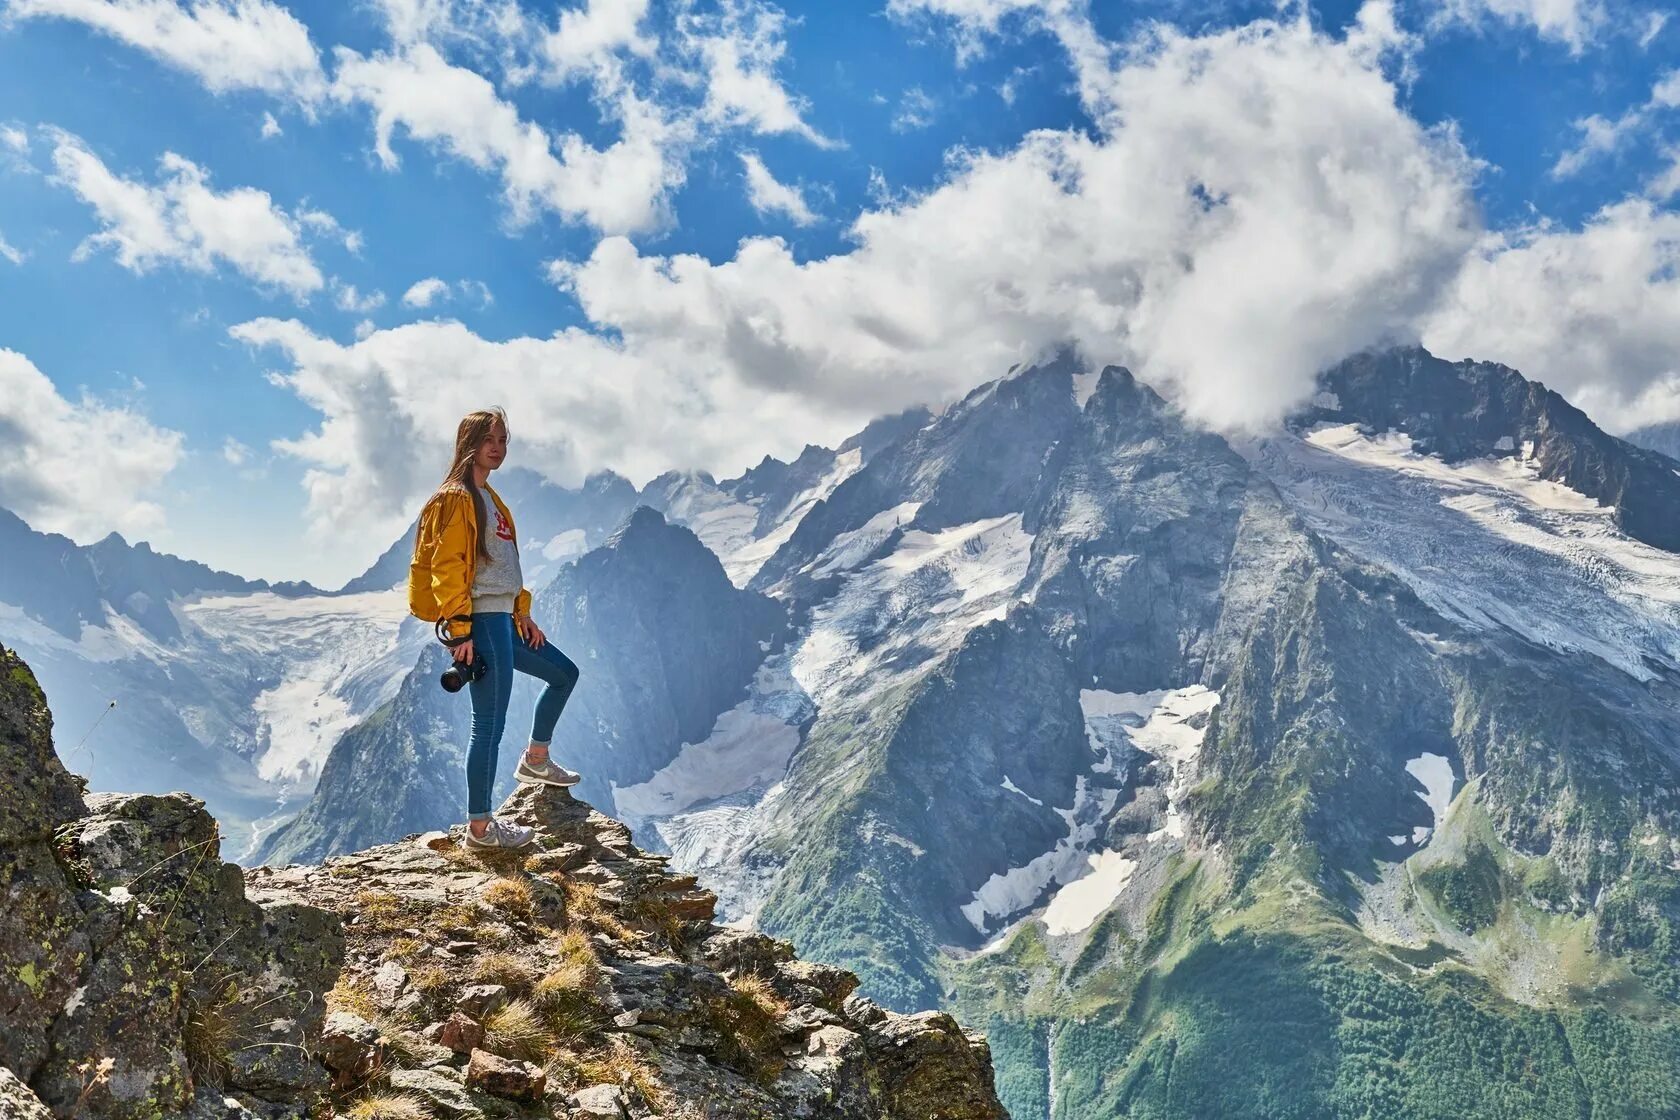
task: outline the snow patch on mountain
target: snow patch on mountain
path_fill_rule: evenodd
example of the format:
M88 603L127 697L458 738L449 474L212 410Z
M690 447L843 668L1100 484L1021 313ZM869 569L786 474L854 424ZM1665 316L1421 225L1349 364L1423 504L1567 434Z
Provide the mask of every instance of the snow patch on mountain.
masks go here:
M791 663L793 675L820 707L844 696L859 701L902 680L901 674L955 650L969 630L988 621L1003 618L1017 598L1015 591L1026 575L1034 537L1022 530L1019 512L938 530L903 531L891 553L864 563L920 506L912 501L882 512L858 529L840 535L813 563L816 574L847 573L839 590L813 612L811 624Z
M829 469L821 479L794 497L779 516L774 527L761 538L738 543L727 551L718 552L728 576L735 586L744 588L767 560L790 538L800 522L817 501L827 499L839 485L862 466L862 450L854 447L838 455Z
M408 642L398 641L402 621L408 617L405 591L392 589L342 596L283 597L269 592L200 596L174 603L174 613L193 637L222 658L248 659L254 676L279 679L251 701L259 720L258 776L266 781L299 785L313 782L338 736L393 694L428 636L412 626Z
M1049 933L1059 935L1081 932L1090 927L1118 898L1139 864L1116 851L1105 849L1086 855L1086 870L1082 875L1055 893L1045 907L1042 917Z
M1092 869L1087 861L1088 850L1118 799L1119 791L1109 787L1093 787L1084 774L1077 777L1073 807L1068 809L1051 807L1066 822L1069 831L1054 847L1024 864L992 875L974 893L970 901L959 908L978 933L985 933L989 919L1010 917L1034 905L1051 884L1068 884L1080 879Z
M1009 791L1019 795L1036 805L1042 806L1044 804L1042 800L1027 793L1014 784L1007 774L1002 778L1001 787Z
M960 909L978 932L985 933L992 919L1007 918L1037 904L1051 886L1062 888L1047 899L1044 920L1051 925L1051 906L1055 906L1053 933L1084 929L1117 898L1138 863L1130 856L1092 850L1093 843L1117 806L1121 791L1108 784L1098 785L1079 775L1072 808L1051 808L1067 822L1068 832L1054 847L1022 865L992 875ZM1095 774L1116 774L1126 745L1164 760L1172 769L1166 825L1149 835L1147 842L1181 842L1185 832L1177 805L1182 791L1192 779L1205 728L1205 717L1220 701L1217 693L1198 684L1184 688L1134 694L1082 688L1079 698L1091 746L1097 757L1092 769ZM1097 877L1060 902L1056 901L1072 886Z
M1275 484L1309 525L1365 560L1390 570L1433 608L1472 629L1504 629L1551 649L1589 653L1642 681L1680 668L1680 557L1632 539L1614 527L1611 510L1565 486L1541 479L1525 453L1453 464L1415 452L1406 434L1365 435L1352 425L1328 425L1298 437L1267 438L1241 447L1252 463Z
M72 640L32 618L20 607L0 601L0 637L7 646L25 651L46 650L96 663L110 663L141 655L160 663L166 662L172 651L158 642L127 617L113 610L108 603L102 603L104 625L93 625L83 621L78 640Z
M632 825L648 817L672 815L696 804L759 786L767 786L782 775L800 740L798 729L775 716L754 710L750 698L719 716L707 740L682 746L674 759L645 782L612 790L618 815Z
M1430 808L1434 822L1432 827L1414 827L1412 838L1413 844L1423 844L1441 826L1452 800L1455 778L1449 761L1446 757L1433 753L1425 752L1405 763L1405 769L1425 788L1417 794Z

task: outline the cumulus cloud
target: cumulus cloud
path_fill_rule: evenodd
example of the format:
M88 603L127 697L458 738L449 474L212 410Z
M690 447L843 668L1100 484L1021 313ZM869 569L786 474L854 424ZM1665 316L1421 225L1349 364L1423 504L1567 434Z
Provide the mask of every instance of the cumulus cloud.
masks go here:
M850 228L851 250L802 263L778 237L746 238L731 260L645 253L625 237L605 237L586 259L553 263L551 277L578 300L589 327L493 343L452 322L411 323L344 346L297 323L263 319L235 328L237 337L283 356L276 376L323 416L319 427L281 445L307 464L311 508L322 522L364 504L396 531L443 469L455 420L489 400L510 407L523 461L565 484L608 466L639 482L678 465L734 474L765 453L795 456L806 441L834 443L882 411L947 401L1017 361L1072 339L1093 361L1122 361L1175 395L1195 417L1227 429L1262 428L1311 393L1318 369L1371 342L1410 337L1480 235L1469 185L1477 169L1451 131L1423 129L1396 106L1394 87L1353 48L1298 23L1269 23L1198 37L1164 31L1121 69L1091 77L1115 107L1100 131L1034 132L1014 151L957 155L942 186L864 214Z
M717 11L705 14L685 13L679 23L684 48L699 59L705 74L706 96L701 112L712 123L732 127L745 127L758 134L792 133L822 147L835 147L837 143L817 132L804 120L804 106L787 91L774 72L785 51L785 15L773 6L748 0L720 0Z
M667 120L659 105L626 88L619 90L614 109L622 128L619 139L604 149L595 147L574 132L552 136L540 125L524 118L480 73L449 62L433 45L424 42L398 54L376 54L368 58L342 47L332 95L341 102L364 102L375 112L376 152L387 169L399 163L392 141L398 127L417 140L500 176L512 222L523 226L544 208L609 232L635 232L656 228L667 220L668 195L685 180L677 149L690 135L680 122Z
M113 173L78 137L58 130L48 130L54 141L53 162L58 180L91 206L104 229L82 240L72 256L79 261L102 249L111 249L120 265L140 274L164 262L207 273L224 263L261 286L283 290L301 300L326 283L302 242L304 222L275 204L266 191L241 186L221 193L213 189L204 168L170 151L160 158L158 184L151 185Z
M408 306L418 308L427 308L435 301L448 298L450 291L449 285L439 278L430 277L414 283L403 295L402 302Z
M643 26L648 10L648 0L588 0L584 7L562 10L554 26L541 36L538 50L548 67L549 80L566 81L581 75L599 74L612 68L623 53L650 59L657 53L657 38L644 32Z
M182 434L155 426L145 417L127 406L106 403L85 394L76 402L66 400L27 356L0 347L0 428L10 453L0 458L0 506L15 512L37 530L59 532L86 543L116 528L128 534L153 532L164 523L162 507L148 497L176 465L181 457Z
M809 207L799 189L776 180L758 155L752 152L740 152L750 202L760 215L782 214L798 226L810 226L819 220Z
M222 449L222 455L225 461L234 466L243 466L249 459L252 451L249 447L230 435L224 441Z
M307 28L283 7L268 0L195 0L184 5L173 0L8 0L4 14L16 18L54 17L75 21L124 42L198 78L214 93L250 88L292 98L307 106L316 102L326 90L326 82Z
M1424 321L1423 344L1443 356L1494 359L1513 367L1559 391L1609 429L1622 432L1642 424L1680 419L1680 214L1656 208L1648 200L1629 199L1604 208L1577 231L1544 224L1509 234L1489 235L1444 300Z
M7 242L4 236L0 233L0 257L15 265L21 265L25 258L25 254Z
M266 140L282 135L283 131L277 120L272 113L265 111L260 129L260 137Z

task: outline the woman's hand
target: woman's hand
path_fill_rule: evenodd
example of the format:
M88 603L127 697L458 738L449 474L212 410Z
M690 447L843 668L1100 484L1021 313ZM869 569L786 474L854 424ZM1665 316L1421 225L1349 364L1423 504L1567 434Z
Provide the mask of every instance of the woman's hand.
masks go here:
M452 647L452 656L454 661L469 665L473 662L474 648L473 640L469 639L456 646Z
M539 647L544 640L544 633L530 616L516 616L515 624L522 638L533 648Z

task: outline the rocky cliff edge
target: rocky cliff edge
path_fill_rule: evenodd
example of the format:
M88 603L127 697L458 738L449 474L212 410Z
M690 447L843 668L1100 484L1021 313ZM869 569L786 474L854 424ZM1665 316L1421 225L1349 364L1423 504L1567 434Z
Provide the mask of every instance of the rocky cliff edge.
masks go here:
M628 828L560 790L523 787L501 812L537 830L538 843L520 854L468 854L453 835L429 834L307 866L242 870L220 859L217 822L189 795L90 795L54 754L46 700L26 664L0 647L0 936L0 1118L358 1118L368 1120L459 1118L1003 1120L986 1045L944 1013L892 1014L857 993L854 974L796 958L788 942L713 924L714 896L633 844Z

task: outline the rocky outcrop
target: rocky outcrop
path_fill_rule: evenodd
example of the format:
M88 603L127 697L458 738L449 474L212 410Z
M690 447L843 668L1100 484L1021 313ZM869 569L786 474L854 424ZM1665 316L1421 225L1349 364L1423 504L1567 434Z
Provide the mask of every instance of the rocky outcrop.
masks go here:
M674 1117L946 1118L1004 1118L993 1091L989 1048L943 1012L897 1015L858 995L852 973L795 959L789 942L712 923L716 897L633 843L628 828L561 790L522 786L502 807L503 816L536 829L539 844L519 854L468 854L454 835L434 833L305 866L255 869L247 874L254 889L297 897L346 918L347 951L343 970L329 999L329 1047L322 1049L345 1105L409 1097L439 1116Z
M713 924L714 896L633 844L627 827L558 789L521 787L501 811L536 830L539 842L522 853L467 853L456 838L435 832L308 866L242 870L220 860L217 823L188 795L89 795L52 753L50 713L27 665L0 648L0 777L14 800L0 824L0 1116L29 1118L298 1117L808 1117L814 1120L1001 1120L987 1044L942 1012L896 1015L859 996L852 973L795 959L789 942Z
M195 1108L287 1108L312 1098L327 1079L308 1049L342 956L339 919L287 895L246 890L240 868L220 861L218 827L199 801L184 795L86 795L52 753L50 716L31 672L14 654L0 648L0 763L10 803L0 831L0 1059L19 1081L4 1092L33 1094L51 1114L145 1118L183 1115Z

